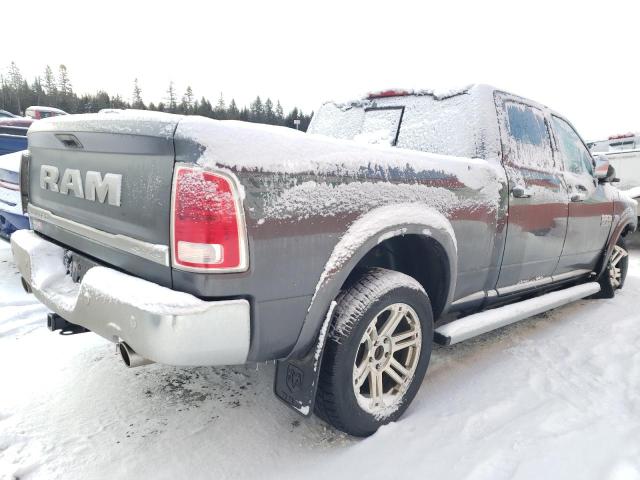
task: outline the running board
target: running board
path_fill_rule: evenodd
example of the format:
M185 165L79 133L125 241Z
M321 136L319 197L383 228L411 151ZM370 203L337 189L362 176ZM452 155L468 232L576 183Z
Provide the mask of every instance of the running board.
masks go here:
M451 345L519 321L597 293L601 288L598 282L592 282L545 294L537 297L467 316L444 325L436 329L434 340L438 343L444 345Z

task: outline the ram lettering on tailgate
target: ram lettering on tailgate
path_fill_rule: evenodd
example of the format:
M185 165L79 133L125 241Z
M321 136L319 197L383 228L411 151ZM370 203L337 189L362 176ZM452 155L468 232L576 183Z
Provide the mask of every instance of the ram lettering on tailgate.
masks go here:
M122 174L105 173L104 178L101 173L96 171L86 171L84 186L79 169L65 169L61 177L58 167L47 165L42 165L40 171L40 188L67 195L71 192L77 197L92 201L98 201L103 204L107 200L108 205L120 206Z

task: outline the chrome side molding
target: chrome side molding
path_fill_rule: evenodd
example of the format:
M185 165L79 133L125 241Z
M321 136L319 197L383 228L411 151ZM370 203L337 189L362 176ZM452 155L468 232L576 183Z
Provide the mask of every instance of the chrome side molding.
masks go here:
M28 213L31 220L32 228L38 231L38 222L43 222L68 231L89 239L99 244L141 257L164 266L170 266L169 249L168 245L162 245L154 244L135 239L124 235L109 233L59 216L54 214L50 211L33 205L28 203Z

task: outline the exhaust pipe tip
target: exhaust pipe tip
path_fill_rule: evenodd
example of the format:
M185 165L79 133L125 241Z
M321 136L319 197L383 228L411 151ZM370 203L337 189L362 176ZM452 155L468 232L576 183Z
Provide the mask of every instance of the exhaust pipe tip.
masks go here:
M154 363L154 362L139 355L127 344L124 342L119 342L118 345L118 351L122 359L124 364L129 368L133 368Z

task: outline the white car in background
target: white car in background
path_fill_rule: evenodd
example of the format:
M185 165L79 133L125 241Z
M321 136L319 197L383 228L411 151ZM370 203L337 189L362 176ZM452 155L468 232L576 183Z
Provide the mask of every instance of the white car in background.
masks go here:
M623 134L610 136L607 140L597 141L589 143L589 148L594 155L602 155L606 156L610 163L615 168L616 176L621 180L617 187L627 195L636 200L640 200L640 133L627 133Z
M31 106L26 109L25 113L25 117L31 118L36 120L50 117L64 115L68 115L68 113L60 109L52 107L42 106Z

